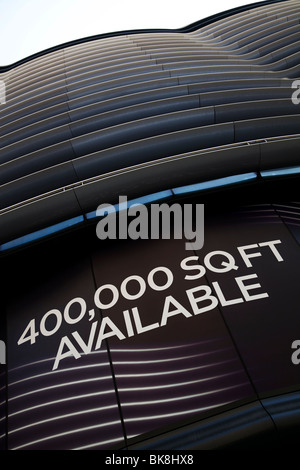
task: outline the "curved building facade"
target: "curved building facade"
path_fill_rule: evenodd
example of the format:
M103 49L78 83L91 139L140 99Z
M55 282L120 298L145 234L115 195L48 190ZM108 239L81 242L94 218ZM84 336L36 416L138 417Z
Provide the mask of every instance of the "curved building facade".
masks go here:
M299 429L300 391L298 350L300 346L299 292L300 232L300 98L300 4L295 0L262 2L226 12L179 30L128 31L80 40L54 48L2 69L0 77L5 93L0 105L0 255L4 274L1 319L0 443L3 449L123 449L173 449L272 448L296 444ZM203 221L199 214L204 206L204 243L187 248L188 230L178 236L167 208L175 206L182 215L186 209L193 210L191 232L200 239ZM126 209L141 204L149 216L153 206L161 205L163 216L170 216L170 236L151 236L151 220L141 217L137 220ZM108 203L114 215L102 227L115 227L115 236L100 240L96 233L100 219L97 207ZM121 228L131 224L141 236L131 237ZM125 210L120 205L126 196Z

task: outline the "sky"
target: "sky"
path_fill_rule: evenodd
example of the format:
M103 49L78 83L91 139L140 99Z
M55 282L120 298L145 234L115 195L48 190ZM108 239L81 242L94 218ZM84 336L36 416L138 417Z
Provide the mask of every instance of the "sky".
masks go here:
M243 5L254 3L250 0L135 0L0 0L0 16L1 20L0 33L0 66L8 65L48 48L70 41L103 33L148 28L180 28L217 13Z

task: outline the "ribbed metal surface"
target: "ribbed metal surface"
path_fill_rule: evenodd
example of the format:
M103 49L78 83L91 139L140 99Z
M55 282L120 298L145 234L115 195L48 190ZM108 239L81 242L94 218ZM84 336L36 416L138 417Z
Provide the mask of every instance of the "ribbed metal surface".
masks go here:
M6 414L6 381L6 376L3 365L2 367L1 365L0 374L0 448L1 450L5 448L6 440L6 431L7 427Z
M54 357L28 364L9 371L10 378L9 391L9 445L12 450L33 449L37 450L54 449L106 449L116 445L125 446L112 378L112 374L105 351L88 355L80 366L71 362L62 369L55 372L49 370L49 363L53 363ZM161 426L171 425L184 418L189 418L229 403L251 396L252 390L238 359L234 357L230 348L218 349L217 340L214 345L200 344L184 345L176 348L136 349L113 349L114 365L125 418L125 425L128 439ZM197 355L190 353L198 349Z
M9 391L10 398L9 403L10 411L8 417L10 429L9 434L9 445L11 449L18 450L73 449L75 444L80 442L82 447L88 444L98 449L109 448L114 445L123 446L123 438L121 425L110 366L107 360L107 354L105 350L96 357L92 355L79 367L75 365L66 365L62 370L55 372L49 372L49 364L54 358L46 359L27 364L9 371L10 378Z
M291 138L299 135L300 123L299 108L291 102L291 85L295 77L300 77L300 34L299 27L300 9L299 2L291 0L257 8L234 15L189 33L176 32L128 34L123 36L103 38L63 48L24 63L1 74L6 87L6 104L1 104L0 201L2 224L11 224L11 216L16 217L25 205L17 209L12 206L63 188L75 193L70 206L43 223L48 223L83 213L84 199L76 189L78 183L118 170L184 154L199 151L199 157L208 149L219 150L242 142L253 143L258 140L284 136L285 144L297 148L300 141ZM246 157L252 172L270 164L262 158L253 158L251 152ZM208 175L204 167L192 177L197 181L207 180ZM89 210L95 209L102 202L101 189L96 200L91 200ZM221 161L215 169L215 177L224 176ZM235 173L236 169L234 163L227 168L227 174ZM90 183L83 192L85 196L93 189ZM281 145L282 165L287 164ZM13 233L5 234L1 241L11 238ZM241 159L248 149L240 149ZM4 217L10 207L10 220ZM153 189L157 189L157 181L152 181ZM188 173L189 159L185 164ZM39 228L35 221L32 228ZM172 165L169 169L172 179Z
M0 107L0 205L1 243L22 234L19 223L17 231L14 221L19 218L28 200L47 195L48 217L39 219L46 207L40 201L30 206L33 211L31 225L24 226L24 232L80 214L86 210L95 210L98 204L107 200L107 193L101 194L101 186L86 208L86 199L93 190L93 184L84 185L84 191L77 190L78 185L110 173L139 165L142 171L151 162L161 162L168 158L169 183L175 176L171 163L179 156L194 152L193 158L186 159L180 182L204 181L210 177L224 176L224 166L228 158L225 150L236 145L247 166L247 171L256 171L266 167L294 164L299 149L300 107L291 102L291 84L300 74L300 6L298 0L290 0L262 6L230 16L191 32L169 32L135 33L78 43L40 56L8 70L0 75L6 86L6 103ZM136 195L143 193L143 182L152 190L163 189L168 183L143 173L142 180L136 171L135 179ZM203 166L191 172L190 166L200 159L209 149L212 160L217 154L217 164ZM62 201L60 212L55 211L57 192L63 188L68 192L69 204ZM239 172L237 163L230 163L225 170L228 175ZM272 159L265 149L272 144ZM289 155L282 151L288 145L290 150Z
M200 414L243 398L248 398L252 393L251 387L237 357L233 356L231 348L222 346L222 341L214 341L203 344L185 344L180 346L167 348L114 350L112 354L119 394L128 438L138 436L152 429L174 424L181 419L191 418L196 414Z

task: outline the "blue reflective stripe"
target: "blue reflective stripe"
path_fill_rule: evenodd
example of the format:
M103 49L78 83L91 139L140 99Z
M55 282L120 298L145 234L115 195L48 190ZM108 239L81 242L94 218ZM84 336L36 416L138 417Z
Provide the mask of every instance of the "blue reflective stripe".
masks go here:
M204 190L246 182L257 178L258 174L254 172L250 172L248 173L240 174L188 185L161 191L127 201L126 203L111 205L111 211L121 211L135 204L147 204L181 194L204 191ZM85 221L82 215L73 218L23 236L0 245L0 251L3 251L11 249L61 231ZM300 166L260 171L260 175L263 177L268 177L297 174L300 174ZM85 214L86 219L92 219L97 217L97 211L93 211Z
M147 204L170 197L174 196L172 192L169 188L168 190L166 190L144 196L139 197L131 200L128 200L127 203L111 205L111 207L108 207L105 215L112 212L118 212L127 208L135 204ZM93 211L86 214L87 219L91 219L97 217L97 211Z
M260 173L262 177L272 177L289 175L296 174L300 174L300 166L292 166L294 167L290 167L275 169L261 171Z
M3 244L0 247L0 251L3 251L20 246L47 236L56 233L73 226L85 221L82 215L73 218L45 228L31 233L18 238Z
M215 187L225 186L233 184L240 183L257 178L257 174L253 172L250 173L235 175L229 177L225 177L194 184L189 185L176 188L173 189L174 194L182 194L192 192L202 191L208 189L217 188Z

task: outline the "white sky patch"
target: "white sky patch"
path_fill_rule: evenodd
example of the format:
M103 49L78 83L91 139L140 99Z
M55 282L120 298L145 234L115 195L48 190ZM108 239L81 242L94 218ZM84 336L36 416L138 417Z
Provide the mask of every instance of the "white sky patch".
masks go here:
M46 49L70 41L103 33L136 29L175 28L180 28L217 13L236 7L253 3L249 0L212 0L208 1L200 0L152 0L148 2L144 0L66 0L0 0L0 15L1 19L0 38L1 43L0 54L0 65L7 65Z

